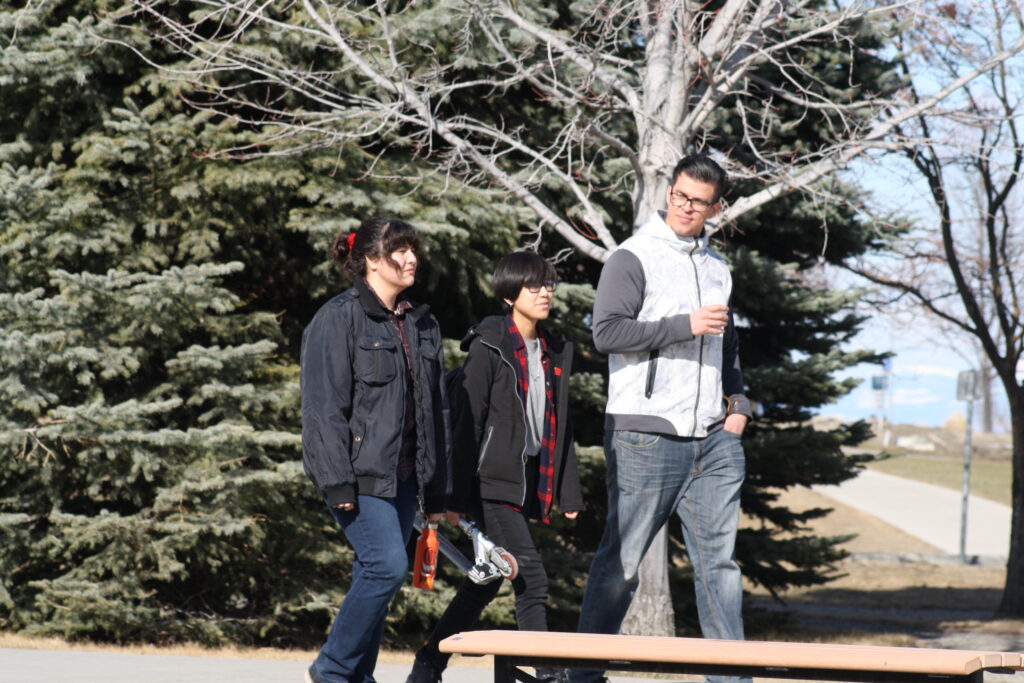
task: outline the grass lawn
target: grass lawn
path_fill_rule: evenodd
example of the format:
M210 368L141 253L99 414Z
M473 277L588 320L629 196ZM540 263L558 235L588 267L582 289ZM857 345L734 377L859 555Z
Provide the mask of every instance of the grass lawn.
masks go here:
M960 491L962 487L963 471L963 461L955 458L915 455L898 455L887 459L866 464L871 469ZM1012 502L1011 496L1012 465L1010 460L981 458L973 457L971 461L970 484L970 494L1009 506Z

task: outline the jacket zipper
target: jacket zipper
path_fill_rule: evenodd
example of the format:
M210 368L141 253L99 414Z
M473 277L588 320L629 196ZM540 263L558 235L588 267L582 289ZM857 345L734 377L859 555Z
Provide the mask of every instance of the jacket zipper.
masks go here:
M417 477L417 506L420 513L425 515L426 483L421 481L422 477L419 470L420 463L418 455L419 444L418 442L413 452L413 470ZM416 386L416 367L419 363L419 357L411 358L417 351L412 350L413 345L410 341L409 358L406 358L402 346L405 342L399 330L395 325L394 330L399 346L398 354L407 365L412 365L409 371L413 376L413 385ZM396 462L401 459L401 440L404 433L404 426L405 412L404 407L406 399L405 393L409 391L409 387L403 376L401 381L402 391L402 413L399 428L399 454ZM413 421L416 422L416 413L420 409L414 397L414 404ZM399 482L396 476L396 496ZM406 368L401 368L399 372L404 373Z
M522 491L519 506L525 505L526 493L526 477L525 473L526 459L526 443L525 436L528 430L526 419L526 410L520 399L517 391L513 387L513 392L515 400L520 406L522 410L522 420L524 431L524 441L521 450L520 456L522 471ZM504 357L499 348L487 342L481 337L480 342L495 351L502 362L506 364L513 373L513 377L517 377L515 367Z
M480 452L478 456L478 462L477 473L479 473L482 467L491 438L493 434L494 428L493 426L489 426L483 443L480 449Z
M704 338L703 334L700 338L697 368L697 386L692 418L691 437L695 437L698 417L698 409L700 404L701 394L701 383L703 364ZM701 305L701 291L698 270L691 250L688 255L693 268L698 304L698 309Z

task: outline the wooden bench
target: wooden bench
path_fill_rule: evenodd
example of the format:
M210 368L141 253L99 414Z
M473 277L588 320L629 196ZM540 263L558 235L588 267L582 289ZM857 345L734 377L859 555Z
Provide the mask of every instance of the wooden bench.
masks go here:
M780 642L712 640L708 639L493 630L460 633L440 641L440 651L471 656L494 655L494 683L534 682L534 678L521 670L522 666L545 666L638 672L761 677L810 680L867 682L946 681L982 682L985 671L1008 673L1024 669L1024 655L1016 653Z

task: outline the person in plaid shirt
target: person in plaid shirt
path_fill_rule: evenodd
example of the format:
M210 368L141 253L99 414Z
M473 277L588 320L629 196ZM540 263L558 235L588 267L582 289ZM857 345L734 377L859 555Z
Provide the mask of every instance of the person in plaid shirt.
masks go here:
M515 594L517 623L520 630L546 631L547 576L529 529L530 519L549 524L555 506L569 519L575 519L583 507L568 409L572 344L555 337L538 325L549 316L557 281L553 265L534 252L517 252L500 259L492 278L492 287L508 314L488 317L468 332L460 347L468 352L461 386L449 394L453 425L452 452L452 490L447 503L449 522L468 515L497 544L516 557L519 572L512 582ZM450 655L438 651L438 642L450 635L470 629L501 587L500 581L479 585L466 579L438 622L426 644L419 651L407 683L438 683ZM540 668L537 673L540 681L557 682L564 680L564 671Z

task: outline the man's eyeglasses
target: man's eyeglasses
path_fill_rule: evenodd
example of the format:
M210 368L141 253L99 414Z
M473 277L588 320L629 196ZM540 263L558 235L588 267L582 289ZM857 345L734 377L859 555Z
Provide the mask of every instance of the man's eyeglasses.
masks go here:
M702 199L691 197L679 191L671 191L669 198L669 203L676 208L683 208L688 202L694 211L700 213L704 213L711 207L713 203Z
M539 293L542 288L546 290L550 293L553 293L557 287L558 282L549 280L541 283L529 283L524 286L530 293L535 294Z

